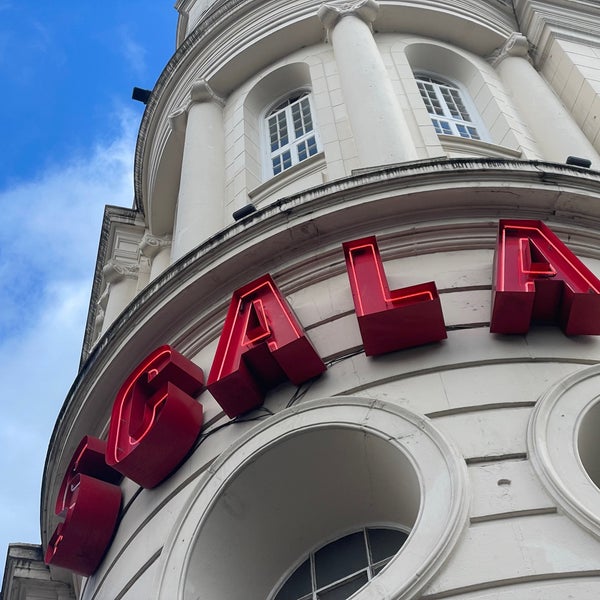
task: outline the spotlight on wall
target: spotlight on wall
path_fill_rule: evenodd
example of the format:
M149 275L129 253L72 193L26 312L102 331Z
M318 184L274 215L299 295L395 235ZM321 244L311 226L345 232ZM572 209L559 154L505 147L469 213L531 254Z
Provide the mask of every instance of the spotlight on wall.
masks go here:
M232 215L235 221L238 221L253 213L257 210L255 206L250 203L239 209L235 211Z
M591 164L591 160L579 157L573 156L568 156L566 162L567 166L568 165L576 166L586 168L590 168Z
M151 90L143 89L138 87L134 87L132 93L132 99L147 104L148 101L151 94Z

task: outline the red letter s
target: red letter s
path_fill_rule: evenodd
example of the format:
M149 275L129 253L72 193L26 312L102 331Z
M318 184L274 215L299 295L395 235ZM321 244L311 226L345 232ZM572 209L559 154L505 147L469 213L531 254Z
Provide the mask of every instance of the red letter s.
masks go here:
M57 498L55 510L56 514L64 517L64 521L58 525L51 538L45 556L45 562L71 570L86 576L92 575L99 565L109 545L116 527L121 501L121 491L118 483L121 479L121 475L106 464L105 459L106 442L86 435L81 441L73 456L63 479Z

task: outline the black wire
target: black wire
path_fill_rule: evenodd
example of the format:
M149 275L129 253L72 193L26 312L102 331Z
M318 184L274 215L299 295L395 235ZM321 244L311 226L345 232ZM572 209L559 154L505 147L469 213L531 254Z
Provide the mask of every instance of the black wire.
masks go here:
M258 415L250 418L245 418L241 415L227 422L217 426L201 435L199 437L189 452L192 453L210 436L226 427L236 423L243 423L257 421L276 414L264 405L255 410L262 411L267 414ZM321 375L319 375L310 379L298 386L291 397L286 404L284 408L289 408L304 397L313 385ZM362 346L361 348L332 360L325 364L328 368L363 352Z
M217 426L199 436L197 440L190 450L190 454L196 451L197 448L209 437L213 434L235 423L243 423L257 421L272 415L274 414L271 410L265 407L261 407L256 410L263 410L268 414L259 415L255 417L242 419L240 415L227 422Z

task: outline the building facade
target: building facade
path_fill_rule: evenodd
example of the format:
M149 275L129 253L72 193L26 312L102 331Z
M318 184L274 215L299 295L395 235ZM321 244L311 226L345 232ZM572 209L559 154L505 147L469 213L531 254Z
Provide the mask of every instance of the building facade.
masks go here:
M80 371L56 423L45 466L41 510L42 545L48 562L48 597L94 600L238 600L331 599L591 600L600 594L600 463L596 431L600 421L600 340L597 279L600 268L600 4L586 0L259 0L178 0L177 49L151 92L140 128L135 159L135 208L106 208ZM60 568L57 527L65 518L55 508L86 435L111 442L111 428L132 417L119 412L143 373L150 381L163 367L137 369L152 352L166 344L206 372L209 389L191 394L203 410L203 428L166 478L147 486L127 476L117 483L122 497L101 561L85 576ZM537 302L520 331L503 325L523 310L520 304L497 317L502 269L530 277L522 291ZM281 314L305 345L273 376ZM241 384L258 388L262 400L243 404L254 392L218 388L227 373L245 369ZM18 583L6 568L4 599L38 598L25 580ZM568 304L571 278L585 280L588 305ZM128 437L132 447L147 435L163 408L155 403L141 433ZM519 262L509 263L507 229L519 229ZM385 301L375 323L368 302ZM297 377L289 373L309 363L318 365ZM232 322L246 314L239 340ZM572 330L566 313L583 324ZM547 291L540 279L560 284ZM161 453L150 445L145 460ZM398 323L387 319L400 306Z

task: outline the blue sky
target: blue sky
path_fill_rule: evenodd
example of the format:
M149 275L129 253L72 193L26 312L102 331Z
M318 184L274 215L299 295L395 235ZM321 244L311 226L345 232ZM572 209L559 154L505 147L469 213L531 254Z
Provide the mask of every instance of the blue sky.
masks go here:
M53 425L77 370L104 204L133 205L132 170L135 141L144 106L130 99L133 86L151 89L174 50L177 14L171 0L127 0L79 1L0 0L0 124L3 137L0 147L0 374L5 389L0 432L2 483L0 489L0 553L3 557L9 542L39 543L39 500L42 469Z

